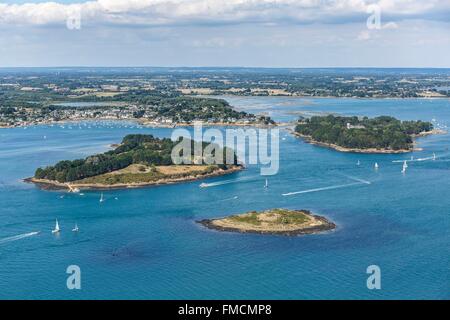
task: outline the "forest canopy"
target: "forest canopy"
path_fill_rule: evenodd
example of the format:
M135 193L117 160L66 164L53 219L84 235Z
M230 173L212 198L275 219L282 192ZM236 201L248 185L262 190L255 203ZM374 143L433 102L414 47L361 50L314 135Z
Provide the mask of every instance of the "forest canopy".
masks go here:
M35 173L35 178L40 179L46 179L63 183L75 181L119 170L127 167L133 164L141 164L149 166L174 165L171 155L172 150L181 140L173 141L167 138L159 139L151 135L133 134L124 137L121 144L113 150L100 154L93 155L84 159L59 161L56 165L43 168L38 168ZM194 143L200 143L189 140L191 144L192 156L194 155ZM222 149L224 159L223 163L226 163L225 158L227 153L226 149ZM227 169L227 165L223 164L217 164L221 169ZM238 165L237 158L233 151L234 157L234 163L231 165ZM202 151L210 144L202 142Z
M300 134L308 137L317 142L332 144L347 148L366 149L372 148L388 150L409 150L413 148L413 137L417 134L433 130L433 126L431 122L415 121L401 121L389 116L382 116L370 119L367 117L360 118L328 115L329 116L314 116L308 119L301 118L296 126L295 131Z

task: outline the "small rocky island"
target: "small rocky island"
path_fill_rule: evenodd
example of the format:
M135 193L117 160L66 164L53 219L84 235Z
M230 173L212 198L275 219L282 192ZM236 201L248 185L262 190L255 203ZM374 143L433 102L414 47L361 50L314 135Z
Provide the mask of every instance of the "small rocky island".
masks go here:
M309 211L305 210L271 209L266 211L258 212L254 211L242 214L216 219L206 219L197 222L208 228L220 231L225 231L245 233L269 234L278 235L286 235L291 236L296 235L313 234L327 231L335 229L336 225L325 218L320 216L314 215Z
M360 118L329 115L327 116L314 116L310 118L300 118L295 128L294 134L299 137L303 138L306 142L334 149L343 152L370 153L406 153L416 150L414 138L433 134L446 133L440 130L434 129L433 124L429 122L420 121L401 121L389 116L382 116L370 119L366 117Z
M163 139L156 138L151 135L143 135L137 134L124 136L121 144L116 145L113 150L82 159L70 161L60 161L56 165L37 169L33 177L25 179L26 182L34 183L43 189L52 190L66 189L73 192L83 189L103 189L128 188L184 182L232 173L243 169L242 165L238 163L236 155L234 153L234 164L206 164L205 158L199 159L194 154L194 144L200 143L190 140L192 153L190 157L192 164L174 164L171 155L173 149L178 142L167 138ZM221 150L225 158L227 151L216 146L211 150ZM200 147L204 150L209 144L203 143ZM190 155L183 155L184 158ZM225 159L221 162L225 163Z

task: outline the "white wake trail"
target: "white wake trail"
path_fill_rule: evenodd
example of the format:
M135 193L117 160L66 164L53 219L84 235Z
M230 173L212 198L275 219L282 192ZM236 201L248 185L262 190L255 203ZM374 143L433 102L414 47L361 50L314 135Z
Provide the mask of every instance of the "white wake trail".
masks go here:
M33 236L39 234L39 232L29 232L31 233L27 233L14 236L9 237L1 239L0 240L0 244L2 244L10 242L19 240Z
M445 154L441 154L439 155L422 158L413 159L395 160L392 161L392 163L402 163L406 161L407 162L421 162L426 161L439 159L444 157L448 155L447 153Z
M420 158L416 160L419 162L431 160L435 159L432 157L428 157L426 158ZM437 156L436 159L438 158Z
M406 161L407 163L412 162L421 162L431 160L433 160L433 157L429 157L425 158L419 158L412 160L395 160L391 162L394 163L404 163ZM436 159L438 158L437 156Z
M242 177L244 178L240 178L231 180L227 180L210 183L206 183L202 184L202 187L206 188L207 187L211 187L223 185L228 184L243 182L250 181L256 179L253 177Z
M346 184L333 186L320 188L306 190L295 192L293 192L282 194L282 196L290 196L294 195L310 193L324 191L337 189L349 187L363 184L367 184L364 182L355 182L357 183Z
M348 175L342 175L344 176L351 180L355 180L354 181L369 185L371 185L371 182L367 180L365 180L361 178L356 177Z
M238 199L238 196L235 196L233 197L219 200L216 201L218 202L229 201Z

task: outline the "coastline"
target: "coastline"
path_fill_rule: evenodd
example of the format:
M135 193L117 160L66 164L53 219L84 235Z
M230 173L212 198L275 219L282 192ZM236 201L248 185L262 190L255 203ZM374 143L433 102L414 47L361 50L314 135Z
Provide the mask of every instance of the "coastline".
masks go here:
M421 151L424 149L416 147L416 141L413 142L413 147L410 149L401 149L397 150L387 149L383 149L369 148L365 149L353 148L348 148L344 147L334 144L321 142L313 140L310 136L304 135L297 132L293 129L288 129L293 135L302 139L307 143L315 145L332 149L341 152L352 153L375 154L399 154L410 153L416 151ZM413 139L424 137L431 135L440 134L446 134L447 132L443 130L439 129L434 129L428 132L423 132L412 136Z
M110 185L106 184L88 183L63 183L56 181L31 177L23 179L24 182L34 184L43 190L70 190L70 188L76 188L80 190L109 190L126 189L148 187L182 183L195 181L213 177L216 177L230 174L241 171L245 169L243 166L234 166L226 170L220 169L210 173L199 175L189 176L178 178L171 178L169 177L149 182L123 183L114 184Z
M260 230L249 228L243 225L239 226L232 226L224 224L220 225L218 222L226 221L228 217L212 219L204 219L196 222L207 228L222 232L247 233L253 234L268 235L296 236L301 235L316 234L337 229L337 225L322 216L316 215L307 210L295 210L301 212L311 220L311 225L295 229L277 230Z
M414 138L412 139L417 138L425 137L431 135L447 134L448 132L442 129L433 129L433 130L425 132L422 132L418 134L411 136Z
M267 97L272 98L270 97L277 98L283 97L290 98L297 98L332 99L343 99L366 100L375 100L379 99L386 100L420 100L443 99L450 99L450 97L446 96L430 96L408 97L381 96L372 97L342 96L322 96L300 95L296 94L286 95L242 95L226 93L227 94L206 94L190 95L196 97Z
M201 123L203 127L258 127L265 128L278 126L278 124L272 124L252 123L244 123L240 122L234 123L226 123L222 122L212 123L198 121ZM150 122L142 122L138 120L137 121L138 123L146 127L165 128L188 127L192 127L196 124L194 123L178 123L170 125L168 124L161 124Z
M33 126L56 125L71 124L83 122L96 122L109 121L126 122L130 122L138 124L148 128L165 128L188 127L193 127L195 123L179 123L169 124L159 123L148 121L144 121L140 119L128 119L106 118L89 119L83 118L78 118L74 119L70 119L58 121L53 121L37 122L29 123L21 125L0 125L0 129L21 128ZM215 127L213 126L222 127L259 127L264 128L277 126L277 124L247 123L238 122L236 123L222 123L224 122L213 123L201 122L203 127Z

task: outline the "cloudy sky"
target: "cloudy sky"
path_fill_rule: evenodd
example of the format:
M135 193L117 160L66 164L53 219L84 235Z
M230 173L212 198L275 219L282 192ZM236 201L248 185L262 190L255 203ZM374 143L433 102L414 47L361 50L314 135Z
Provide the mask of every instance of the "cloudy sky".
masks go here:
M271 67L343 67L347 66L376 67L450 67L450 0L96 0L56 0L52 2L36 0L0 0L0 67L25 66L238 66Z

